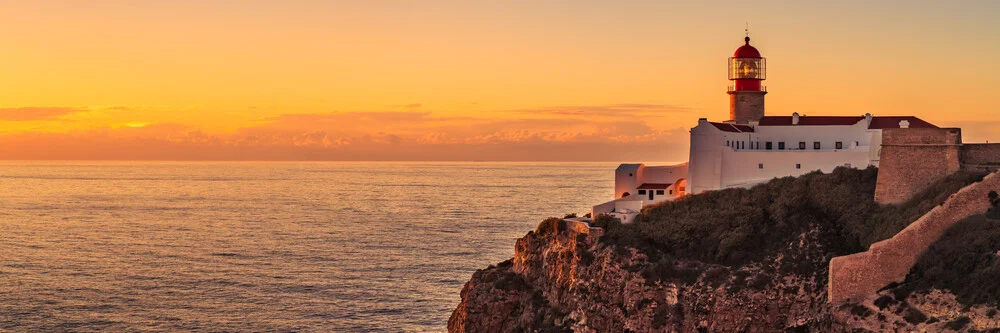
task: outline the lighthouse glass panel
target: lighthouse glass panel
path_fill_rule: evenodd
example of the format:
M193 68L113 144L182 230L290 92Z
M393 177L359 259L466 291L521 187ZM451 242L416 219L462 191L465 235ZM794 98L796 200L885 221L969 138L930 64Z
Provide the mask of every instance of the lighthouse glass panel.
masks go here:
M766 75L765 60L764 58L730 58L729 65L729 80L746 79L751 79L764 80Z

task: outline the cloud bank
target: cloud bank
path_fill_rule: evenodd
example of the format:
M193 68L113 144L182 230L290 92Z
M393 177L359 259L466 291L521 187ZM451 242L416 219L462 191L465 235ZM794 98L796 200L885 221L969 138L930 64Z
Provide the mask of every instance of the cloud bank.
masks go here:
M655 125L650 121L673 117L683 121L687 109L663 105L627 104L600 106L570 106L493 112L481 117L459 116L439 116L412 103L402 111L365 112L291 113L268 118L262 124L241 128L232 133L212 133L196 126L174 123L154 123L139 127L118 126L68 132L24 132L0 135L0 153L7 159L107 159L130 160L429 160L452 161L679 161L687 158L688 129L675 125L666 127ZM53 119L76 110L69 108L19 108L7 115L12 119Z

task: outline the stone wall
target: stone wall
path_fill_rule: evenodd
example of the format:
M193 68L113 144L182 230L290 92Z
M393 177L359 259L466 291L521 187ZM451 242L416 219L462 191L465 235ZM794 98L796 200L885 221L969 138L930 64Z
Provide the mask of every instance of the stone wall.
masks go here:
M875 201L884 204L895 204L903 202L930 184L959 170L961 165L960 160L961 132L959 128L891 128L882 130L882 139L879 170L875 195Z
M746 124L752 121L758 121L765 115L764 102L766 92L762 91L729 91L730 99L730 119L742 124Z
M936 207L890 239L873 244L868 251L834 258L830 261L828 293L829 301L835 303L860 300L875 295L878 290L894 282L902 282L909 271L921 255L954 224L969 216L986 212L989 207L988 192L1000 189L1000 176L996 173L992 173L979 182L969 185L954 194L940 206ZM879 177L881 182L882 173L880 169Z
M960 149L960 158L963 169L976 170L982 170L991 171L1000 169L1000 144L963 144Z

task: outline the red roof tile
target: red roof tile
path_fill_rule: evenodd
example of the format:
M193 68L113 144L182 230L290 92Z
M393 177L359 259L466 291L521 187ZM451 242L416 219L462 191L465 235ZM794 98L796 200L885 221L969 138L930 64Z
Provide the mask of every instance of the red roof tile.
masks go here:
M799 121L797 125L792 125L792 116L765 116L759 121L759 126L846 126L854 125L863 120L865 116L800 116ZM903 120L908 120L910 128L938 128L938 127L914 116L878 116L873 117L869 129L899 128L899 122Z
M641 185L636 189L665 189L669 187L673 183L645 183Z
M910 116L893 116L883 117L879 117L873 117L872 123L870 124L869 129L899 128L899 121L905 120L909 122L909 128L937 128L939 127L916 117Z
M714 126L720 130L727 132L754 132L754 128L747 125L734 124L728 123L723 123L709 122Z
M797 125L802 126L844 125L853 125L864 119L864 116L800 116L799 121ZM792 126L792 116L765 116L760 120L759 125L762 126Z

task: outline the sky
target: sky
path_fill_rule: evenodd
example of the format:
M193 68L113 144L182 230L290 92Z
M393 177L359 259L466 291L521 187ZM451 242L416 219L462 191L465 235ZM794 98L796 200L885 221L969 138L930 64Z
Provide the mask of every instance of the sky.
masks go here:
M995 97L1000 86L1000 1L595 1L293 0L53 1L0 1L0 128L0 159L113 160L268 160L575 161L686 161L690 128L702 117L717 121L728 119L726 60L742 42L748 24L752 42L767 59L767 115L913 115L941 126L962 127L965 142L1000 141L1000 112Z

